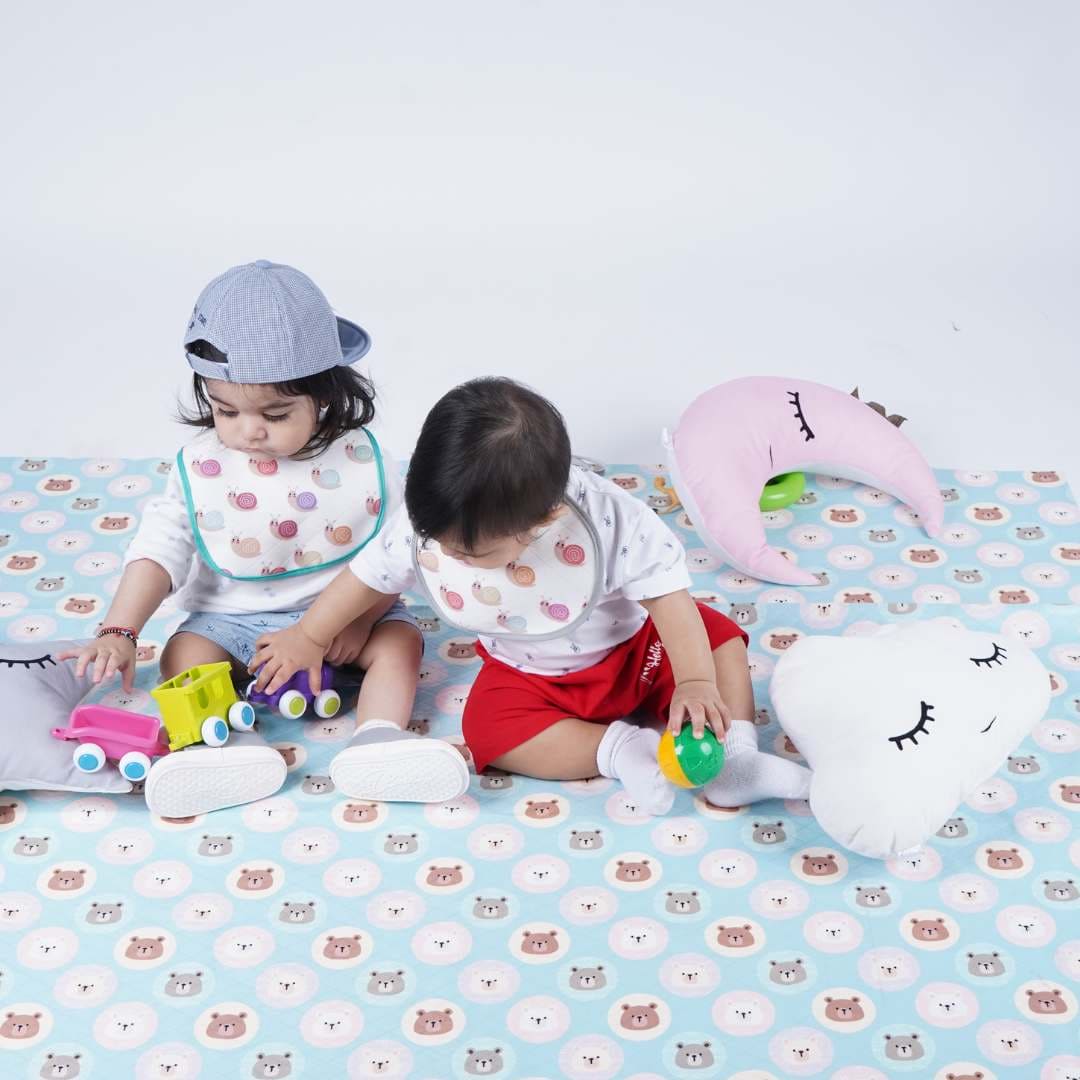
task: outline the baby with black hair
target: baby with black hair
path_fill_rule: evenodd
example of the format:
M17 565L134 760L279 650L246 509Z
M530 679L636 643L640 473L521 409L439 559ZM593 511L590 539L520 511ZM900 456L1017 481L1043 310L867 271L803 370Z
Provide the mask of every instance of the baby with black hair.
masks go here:
M179 451L163 495L149 500L128 551L118 589L95 640L73 653L79 676L91 668L95 683L118 672L129 690L134 676L138 634L168 596L186 615L161 652L160 667L166 681L192 667L230 661L245 687L256 640L270 630L293 625L343 564L376 538L401 501L399 476L369 426L375 417L373 384L352 367L371 345L364 329L334 314L316 283L293 267L261 261L228 269L202 290L188 323L183 346L193 375L194 408L181 417L201 433ZM353 746L338 782L359 798L434 801L455 797L468 787L468 771L459 753L447 744L402 731L410 719L423 645L418 625L397 596L386 593L338 627L324 651L327 662L364 671L356 715L369 747ZM146 803L160 816L183 817L264 797L278 790L287 775L283 757L250 727L254 712L249 706L228 717L237 730L225 745L200 745L157 759L145 779ZM387 751L378 734L387 728L401 733L411 744L406 767L387 768ZM327 718L340 697L325 697L312 703L317 714ZM203 737L218 743L224 735L211 728Z
M655 512L610 481L573 463L564 419L548 400L507 378L483 378L466 383L445 394L426 418L407 472L404 504L375 542L357 554L296 624L261 638L250 669L259 671L258 684L272 691L302 668L314 679L339 629L391 596L419 585L443 620L476 636L483 663L465 706L462 731L478 772L488 766L544 779L617 778L642 813L665 814L676 792L657 767L658 730L625 720L641 708L676 732L688 721L699 737L707 723L726 743L727 765L704 793L714 805L733 807L770 797L804 798L809 790L809 771L792 762L758 752L745 635L730 618L692 599L685 550Z

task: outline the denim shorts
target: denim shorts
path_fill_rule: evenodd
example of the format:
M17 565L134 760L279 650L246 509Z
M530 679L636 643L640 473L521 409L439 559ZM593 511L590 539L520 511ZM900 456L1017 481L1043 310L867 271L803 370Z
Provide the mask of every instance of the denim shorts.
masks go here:
M298 609L289 611L242 614L227 614L208 612L191 613L175 632L191 632L216 643L244 665L249 664L254 654L256 642L263 634L279 631L295 624L307 609ZM390 609L377 621L376 625L386 622L404 622L418 628L414 616L399 598Z

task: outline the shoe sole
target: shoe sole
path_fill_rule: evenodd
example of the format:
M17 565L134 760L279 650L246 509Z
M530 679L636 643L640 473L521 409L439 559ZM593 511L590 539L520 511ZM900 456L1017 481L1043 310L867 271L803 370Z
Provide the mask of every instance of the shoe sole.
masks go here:
M287 767L279 752L266 747L200 748L175 752L155 762L148 775L145 788L145 799L151 812L160 817L188 817L259 800L274 794L282 787L287 775Z
M432 803L457 798L468 790L470 779L468 767L462 755L452 745L437 739L411 739L347 748L339 753L330 766L329 775L336 788L349 797L384 802L409 802Z

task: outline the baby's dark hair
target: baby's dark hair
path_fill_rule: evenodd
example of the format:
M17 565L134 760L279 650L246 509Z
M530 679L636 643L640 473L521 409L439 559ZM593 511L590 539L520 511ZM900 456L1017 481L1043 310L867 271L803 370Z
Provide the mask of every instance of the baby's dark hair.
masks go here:
M349 366L338 366L316 374L275 383L275 388L286 397L307 396L313 398L321 410L317 425L310 440L294 457L301 459L315 458L328 449L332 443L345 434L371 423L375 415L375 390L371 381ZM181 423L206 429L214 427L212 404L208 396L204 377L195 373L193 381L194 409L187 409L181 404L177 415ZM207 341L194 341L186 347L188 351L212 361L225 363L225 355Z
M507 378L487 377L471 380L451 390L438 401L426 417L407 471L404 498L414 530L422 537L448 537L470 552L479 538L498 538L525 533L554 512L564 497L571 464L571 448L563 417L552 403L531 390Z

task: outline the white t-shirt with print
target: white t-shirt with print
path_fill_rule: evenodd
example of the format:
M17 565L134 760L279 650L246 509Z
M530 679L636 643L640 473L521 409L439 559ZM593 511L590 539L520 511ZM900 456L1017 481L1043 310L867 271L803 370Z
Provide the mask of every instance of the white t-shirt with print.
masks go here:
M239 581L216 572L199 556L178 470L174 463L164 493L147 501L137 530L125 554L124 567L139 559L148 559L160 565L172 580L172 605L183 611L237 614L262 613L307 608L341 570L341 563L322 570L288 577L273 575L259 581ZM402 505L402 489L399 466L380 439L386 488L384 495L386 508L383 530ZM371 538L369 547L378 543L377 538Z
M561 675L596 665L616 646L632 637L646 621L647 613L639 602L691 587L683 545L652 509L602 476L576 467L572 468L566 494L578 504L595 527L599 540L603 577L598 599L590 614L567 635L541 640L478 637L492 656L520 670L547 675ZM417 584L412 559L413 531L404 506L400 507L376 538L349 563L351 571L370 588L390 594L408 591Z

